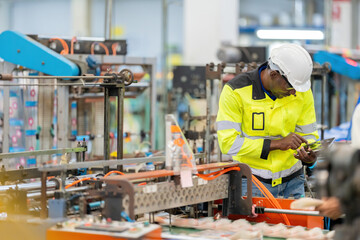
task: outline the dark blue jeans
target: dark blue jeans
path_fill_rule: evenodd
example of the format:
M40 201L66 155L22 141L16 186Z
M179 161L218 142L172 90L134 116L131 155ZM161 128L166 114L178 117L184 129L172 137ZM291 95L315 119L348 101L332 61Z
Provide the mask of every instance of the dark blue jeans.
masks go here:
M300 198L305 196L305 192L304 185L305 179L303 174L302 174L298 176L285 183L281 184L278 185L274 187L270 184L265 183L261 183L272 193L275 198L281 197L286 198L293 197L296 199ZM252 185L252 196L257 197L264 197L259 189L253 184ZM247 179L242 179L242 189L243 195L247 195Z

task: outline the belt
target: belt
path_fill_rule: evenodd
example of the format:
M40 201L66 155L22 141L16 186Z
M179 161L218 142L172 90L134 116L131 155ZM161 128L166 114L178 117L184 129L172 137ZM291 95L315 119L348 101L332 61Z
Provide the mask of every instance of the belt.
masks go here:
M301 167L299 170L295 172L288 176L282 178L274 179L266 179L259 176L254 175L256 178L262 182L269 184L272 184L272 188L273 187L280 184L287 182L298 176L302 174L303 170Z

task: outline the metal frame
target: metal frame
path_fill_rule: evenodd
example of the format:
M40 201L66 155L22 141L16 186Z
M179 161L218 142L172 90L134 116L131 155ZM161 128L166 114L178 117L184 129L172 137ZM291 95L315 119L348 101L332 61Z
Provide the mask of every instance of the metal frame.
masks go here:
M155 119L157 115L156 112L157 111L156 104L156 76L155 78L156 70L156 58L151 58L131 57L116 55L118 56L108 55L110 56L102 55L93 55L98 62L102 64L108 64L131 65L141 65L146 69L150 76L150 84L149 82L150 93L150 141L152 148L156 149L156 143L155 136L157 132L156 123ZM70 60L79 61L84 61L86 55L80 54L76 54L72 55L65 56ZM132 83L132 85L126 88L144 88L147 86L143 83ZM126 91L125 94L126 97Z
M122 56L115 56L93 55L99 62L108 64L131 65L142 65L149 73L151 77L149 84L141 83L134 83L130 86L124 86L123 84L115 83L106 83L100 84L86 83L81 79L93 79L97 76L76 76L72 78L80 78L80 80L75 82L64 81L58 80L54 83L34 84L41 86L57 86L58 99L62 99L62 104L58 104L58 129L62 129L58 133L58 147L63 148L67 148L69 143L68 138L69 120L69 92L68 87L76 85L86 87L94 87L92 86L104 87L104 141L104 159L110 159L109 138L105 138L105 136L109 136L109 123L110 115L109 100L110 96L117 96L118 106L117 110L119 114L117 119L118 123L117 133L118 137L117 145L118 157L120 160L123 156L123 113L123 100L126 95L125 88L138 88L143 89L150 86L150 143L155 150L155 139L156 127L155 123L156 113L156 85L155 81L156 65L156 58L137 58ZM76 54L72 55L67 55L67 58L76 62L84 60L87 54ZM4 111L4 134L6 137L9 129L8 120L9 115L8 112ZM30 76L22 78L51 78L56 79L65 78L68 76ZM4 62L4 66L10 66L6 68L4 67L4 72L11 72L16 66L10 63ZM4 137L4 150L7 151L9 144L9 140ZM4 87L4 98L9 94L9 87ZM0 85L1 86L9 86L18 85L20 84L6 83L0 84ZM102 76L101 79L113 79L113 76ZM121 170L122 166L118 164L118 169ZM109 168L105 167L104 171L107 172ZM9 108L4 104L5 110ZM25 84L28 85L35 85L33 84Z
M0 153L0 160L6 158L26 157L31 156L45 155L60 154L70 153L75 152L73 153L86 152L88 148L84 147L78 147L76 148L65 148L59 149L43 150L29 151L10 153Z

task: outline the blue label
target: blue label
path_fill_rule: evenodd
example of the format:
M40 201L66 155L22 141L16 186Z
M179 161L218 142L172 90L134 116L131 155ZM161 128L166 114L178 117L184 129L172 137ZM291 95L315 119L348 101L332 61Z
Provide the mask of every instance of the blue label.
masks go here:
M25 130L25 135L28 136L32 136L36 135L36 130Z
M38 102L36 101L26 101L25 103L25 107L36 107Z
M31 72L30 71L29 76L38 76L40 74L37 72Z
M57 116L53 117L53 123L56 124L57 124L57 117L55 117Z
M71 104L71 108L76 108L77 106L77 102L72 102Z
M30 158L28 159L27 160L27 165L36 165L36 158Z
M24 125L24 121L19 119L11 118L10 117L9 124L11 126L22 126Z
M85 138L85 141L88 141L90 137L87 135L78 135L77 137L76 135L76 140L79 141L83 141Z
M77 134L77 130L72 130L71 133L72 136L76 136Z
M14 91L10 91L10 97L17 97L17 93Z
M9 152L12 153L17 152L21 152L25 151L25 148L21 147L9 147Z

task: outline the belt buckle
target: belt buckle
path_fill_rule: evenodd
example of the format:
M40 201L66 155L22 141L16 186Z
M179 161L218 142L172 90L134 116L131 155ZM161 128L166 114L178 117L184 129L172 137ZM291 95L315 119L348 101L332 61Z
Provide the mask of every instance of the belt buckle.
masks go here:
M277 178L279 179L273 179L272 182L272 187L274 187L278 185L282 184L282 178Z

